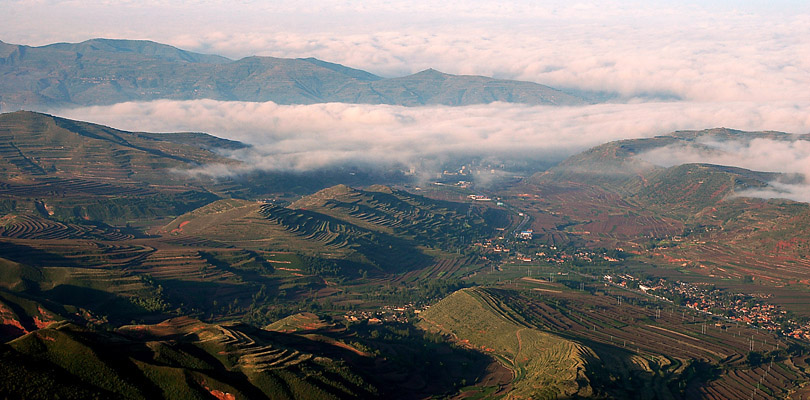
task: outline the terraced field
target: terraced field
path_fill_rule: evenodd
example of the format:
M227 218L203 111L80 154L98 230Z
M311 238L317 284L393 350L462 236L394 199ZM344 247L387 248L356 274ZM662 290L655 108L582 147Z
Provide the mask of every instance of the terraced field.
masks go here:
M0 353L0 372L6 379L0 380L0 393L6 393L12 387L26 398L51 396L70 397L70 393L83 397L112 397L137 399L174 398L204 399L217 398L285 399L422 398L452 390L464 377L474 381L488 361L485 357L444 345L421 341L417 336L395 343L382 339L368 341L366 331L348 331L344 328L307 330L299 333L286 333L260 329L237 323L211 324L182 316L155 324L125 325L113 331L96 332L68 323L58 322L10 342ZM401 364L409 356L436 365L430 370L412 370ZM353 346L373 346L385 352L378 355L361 351Z
M407 283L428 282L432 280L443 279L459 279L464 276L469 274L473 271L484 267L481 261L477 256L455 257L449 256L436 259L435 263L422 269L407 272L396 278L395 282L402 283Z
M400 272L425 266L429 262L429 258L416 248L415 245L397 237L373 231L324 215L305 210L296 210L267 204L262 206L260 212L266 219L281 226L286 230L308 241L317 242L334 249L350 249L357 252L368 262L377 267L390 272Z
M87 239L109 241L121 241L133 239L135 235L124 233L115 228L103 229L93 226L74 224L67 224L39 217L28 215L16 215L8 214L0 218L0 237L20 239L57 240L66 239Z
M11 196L29 197L90 195L106 197L111 196L141 196L154 195L156 192L128 179L116 179L117 184L73 178L57 178L49 177L45 178L32 180L28 183L22 183L0 182L0 195Z
M807 397L810 367L802 343L677 307L642 294L592 282L596 271L697 279L741 293L755 293L802 315L810 299L806 286L810 281L810 207L790 201L734 198L737 189L760 186L774 175L697 163L673 168L656 167L631 156L647 147L684 139L680 136L614 143L582 154L557 168L490 195L503 203L468 201L473 188L436 185L417 193L436 195L437 200L378 185L357 189L339 184L297 199L301 192L331 186L331 177L263 174L218 181L170 172L212 163L235 164L211 151L213 147L242 148L246 146L193 133L171 135L135 133L33 113L0 115L0 337L11 342L0 349L0 375L0 397L13 392L17 397L142 398L430 398L454 396L469 398L722 398ZM521 274L552 273L570 283L586 277L582 291ZM211 324L188 318L163 319L181 315L215 321L245 321L265 329L234 322ZM514 240L515 229L534 229L533 238ZM467 285L478 285L456 292L424 310L422 306ZM549 254L527 266L526 258L541 252ZM601 174L582 174L581 166L595 167ZM411 323L419 314L421 330Z
M788 257L760 252L743 250L738 246L713 242L684 245L679 248L666 251L665 253L681 259L691 260L696 263L708 265L699 272L708 275L714 275L728 279L741 280L744 275L752 276L756 279L772 284L796 283L810 279L810 259Z
M353 189L343 185L338 185L306 197L291 204L290 208L316 211L364 228L405 237L424 245L449 247L468 244L476 238L480 238L493 232L493 228L485 225L482 213L489 209L480 210L468 204L434 200L382 186L374 186L365 190ZM464 232L464 236L453 235L452 232Z
M165 139L155 135L144 135L116 130L111 128L29 112L17 112L0 115L0 153L3 157L6 173L17 177L31 177L67 175L72 179L139 181L151 181L164 184L168 181L182 182L185 178L179 175L175 176L164 174L164 170L187 167L211 162L232 163L234 161L216 156L208 150Z
M509 396L546 398L565 397L573 395L586 396L594 394L592 383L582 374L592 355L588 348L566 339L531 328L506 305L491 296L486 290L470 289L457 292L420 314L422 327L452 336L458 343L493 355L513 371L513 386Z
M16 145L10 141L5 141L0 143L0 158L3 162L3 164L7 163L21 172L28 175L39 176L48 175L40 166L24 155ZM12 169L7 167L6 167L6 169Z
M218 300L225 306L235 301L248 305L262 285L270 285L271 280L263 275L272 272L272 267L260 254L250 251L217 247L193 247L172 245L157 239L137 239L115 242L106 242L74 239L67 240L8 239L0 242L1 258L16 263L14 269L8 269L3 277L3 283L20 294L41 301L52 301L89 310L112 319L129 321L134 317L155 317L168 310L170 304L196 309L212 309L212 301ZM67 317L73 313L63 311L62 315Z
M532 228L537 232L536 236L547 244L558 245L584 239L593 243L614 244L620 241L634 241L640 238L661 237L668 237L681 234L685 226L683 222L646 211L637 204L627 201L617 194L595 187L568 182L564 183L548 183L543 186L522 185L513 189L513 203L533 217Z
M697 314L629 292L623 291L600 295L594 295L569 289L564 286L543 281L526 280L529 290L486 289L480 297L485 300L489 307L514 324L553 333L580 343L586 343L606 362L621 365L627 357L648 360L652 367L666 372L667 387L678 397L748 398L757 390L762 397L766 392L777 397L788 396L787 389L809 378L802 368L796 368L796 363L803 365L804 359L783 351L792 343L792 339L781 338L767 332ZM716 367L716 377L707 382L685 379L683 373L695 362L705 362ZM773 363L751 366L745 359L751 350L772 356Z
M135 244L110 244L99 242L71 240L6 240L0 242L0 247L3 251L3 258L38 267L79 267L86 268L121 269L137 264L154 251L153 247Z

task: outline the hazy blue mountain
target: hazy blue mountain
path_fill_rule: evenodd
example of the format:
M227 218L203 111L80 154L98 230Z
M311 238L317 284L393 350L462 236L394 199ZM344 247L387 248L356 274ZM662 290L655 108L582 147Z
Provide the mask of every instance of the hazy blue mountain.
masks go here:
M533 104L566 105L585 104L583 99L547 86L529 82L496 79L480 76L456 75L446 74L433 69L429 69L406 77L387 79L375 82L371 86L386 99L385 103L398 104L412 106L430 104L455 105L464 105L486 103L498 101L503 102Z
M311 58L291 59L268 57L249 57L234 61L221 56L200 54L149 41L94 39L79 43L60 43L37 47L0 43L0 110L9 111L21 108L34 110L68 106L106 105L127 101L210 99L240 101L272 101L282 104L306 104L333 102L418 106L428 104L461 105L488 103L496 101L532 104L567 105L586 104L588 100L536 83L493 79L485 77L451 75L431 70L400 78L384 79L368 72Z

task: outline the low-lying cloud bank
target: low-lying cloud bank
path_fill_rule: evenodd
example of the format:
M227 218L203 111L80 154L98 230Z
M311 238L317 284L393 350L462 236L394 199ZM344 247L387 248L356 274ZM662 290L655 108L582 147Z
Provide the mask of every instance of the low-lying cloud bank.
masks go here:
M212 165L197 172L215 175L225 175L254 170L283 171L311 171L323 168L348 165L372 168L411 168L427 175L435 173L445 162L461 159L476 159L547 166L585 149L613 140L654 136L685 129L701 129L723 126L746 130L778 130L797 133L810 132L810 103L746 102L719 103L673 102L628 104L605 104L582 107L529 106L500 103L463 107L409 107L331 103L310 105L278 105L274 103L226 102L209 100L179 101L163 100L145 103L130 103L56 111L58 115L100 123L127 130L164 132L198 131L251 144L252 149L234 152L228 155L243 160L247 166L240 171ZM747 144L715 144L716 152L669 149L654 156L665 162L703 162L737 166L757 170L809 174L810 146L808 142L780 143L756 140Z

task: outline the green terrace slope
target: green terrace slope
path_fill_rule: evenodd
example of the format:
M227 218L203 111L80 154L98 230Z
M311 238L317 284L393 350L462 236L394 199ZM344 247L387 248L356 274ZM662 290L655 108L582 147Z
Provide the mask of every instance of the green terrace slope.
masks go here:
M326 249L349 250L358 256L357 261L370 264L375 268L388 272L402 272L420 267L426 266L430 258L424 254L413 243L395 236L377 232L348 223L342 221L326 215L304 210L296 210L270 205L264 205L260 212L266 219L281 226L287 231L310 242L322 244ZM350 254L350 259L355 258Z
M581 344L532 328L519 316L485 289L466 289L454 293L420 314L422 327L452 336L459 343L497 356L500 361L514 371L514 386L509 396L531 398L564 398L572 396L590 396L595 393L584 373L590 360L594 358L593 352Z
M177 215L208 203L218 198L212 191L227 190L228 182L218 183L209 179L197 178L177 172L207 164L236 165L236 161L218 156L212 151L217 148L231 149L244 148L243 144L195 133L165 134L126 132L103 126L30 112L0 113L0 214L9 214L3 220L0 236L22 238L95 238L105 240L120 240L131 234L109 229L104 224L122 225L132 222L143 222Z
M484 218L487 212L494 212L487 208L482 211L467 204L434 200L384 186L376 185L364 190L354 189L344 185L338 185L303 198L290 205L291 208L315 211L368 229L405 237L426 246L449 248L469 243L475 238L493 233L493 228L486 226Z
M161 232L178 237L208 239L229 245L257 249L291 251L318 257L352 261L366 270L395 273L404 272L424 267L433 262L427 253L430 248L453 252L491 233L493 229L486 224L485 218L492 209L471 209L469 204L438 201L382 186L374 186L364 190L339 185L308 195L286 207L242 200L226 199L215 202L180 216L162 228Z
M391 272L400 272L426 265L430 259L411 242L386 233L377 232L339 220L324 214L241 200L226 199L215 202L192 212L179 216L161 231L182 241L191 240L201 244L211 241L228 246L237 246L253 249L268 249L286 251L331 259L350 260L359 268Z
M457 343L491 354L514 372L510 397L521 398L638 398L642 399L747 398L755 391L784 398L797 383L807 380L803 351L784 350L800 343L759 329L720 322L704 314L694 312L680 313L671 305L642 294L624 290L607 295L601 284L595 291L572 290L561 284L524 277L518 286L463 289L447 297L420 314L420 327L446 335ZM746 361L753 340L756 351L773 361L769 364Z
M565 105L586 104L585 99L536 83L494 79L486 77L451 75L429 70L401 78L385 79L367 72L311 58L291 59L268 57L248 57L235 61L219 56L199 54L148 41L94 39L79 43L62 43L38 47L0 43L0 110L39 109L67 106L104 105L130 101L209 99L231 101L271 101L281 104L307 104L331 102L417 106L429 104L462 105L489 103L496 101L534 104Z

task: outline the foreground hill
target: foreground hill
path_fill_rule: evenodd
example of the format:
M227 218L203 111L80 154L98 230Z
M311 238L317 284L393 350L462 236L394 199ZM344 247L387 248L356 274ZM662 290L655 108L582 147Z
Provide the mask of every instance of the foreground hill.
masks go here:
M212 99L234 101L271 101L281 104L306 104L330 102L416 106L429 104L460 105L487 103L498 101L533 104L566 105L586 104L586 100L537 83L491 79L486 77L449 75L430 70L402 78L384 79L367 72L311 58L289 59L266 57L249 57L234 61L223 57L199 54L148 41L94 39L77 44L61 43L38 47L0 43L0 110L12 110L16 108L39 109L70 106L105 105L128 101Z
M426 329L447 334L459 344L491 354L512 371L514 378L509 396L524 398L640 398L645 399L748 398L754 390L779 398L790 395L793 384L808 379L802 355L766 346L773 362L770 366L744 361L750 347L749 336L774 343L773 335L749 328L729 328L717 323L706 329L707 317L702 315L687 319L670 311L661 313L661 307L670 307L652 298L627 291L613 292L624 299L621 303L607 293L573 290L563 285L525 277L519 284L504 288L483 288L465 289L452 294L422 313L420 325Z
M291 333L260 329L241 324L208 324L189 318L176 318L152 325L127 325L110 332L100 332L61 322L13 340L0 349L0 395L16 398L223 399L283 399L420 398L452 388L455 379L475 379L487 364L486 357L411 338L400 342L398 350L386 349L384 354L403 360L425 347L443 352L447 366L434 371L443 373L442 378L429 377L426 371L414 370L375 354L356 349L348 340L368 350L383 347L382 340L369 339L363 332L350 332L330 324L321 324L321 329L306 329ZM437 353L414 357L438 364ZM467 367L465 375L453 371L463 364Z

